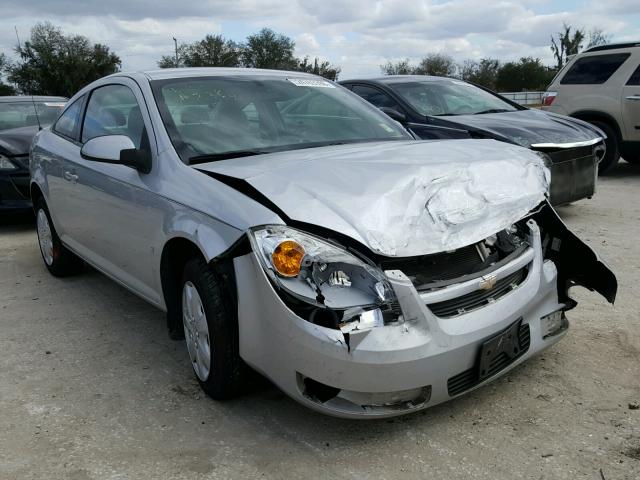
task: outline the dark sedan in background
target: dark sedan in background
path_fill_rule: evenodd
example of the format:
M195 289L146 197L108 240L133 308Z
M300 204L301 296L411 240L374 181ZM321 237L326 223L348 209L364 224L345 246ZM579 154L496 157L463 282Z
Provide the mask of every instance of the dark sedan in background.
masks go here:
M510 101L491 91L464 81L443 77L408 75L400 75L369 79L356 79L339 82L344 86L379 108L392 118L401 123L418 137L424 139L489 138L523 146L543 153L551 170L551 202L555 205L565 204L584 198L589 198L594 194L598 164L605 152L603 132L588 123L569 117L527 108Z
M31 210L31 203L29 191L29 149L33 138L40 129L53 123L58 116L65 104L67 99L63 97L33 96L0 96L0 214L27 212Z

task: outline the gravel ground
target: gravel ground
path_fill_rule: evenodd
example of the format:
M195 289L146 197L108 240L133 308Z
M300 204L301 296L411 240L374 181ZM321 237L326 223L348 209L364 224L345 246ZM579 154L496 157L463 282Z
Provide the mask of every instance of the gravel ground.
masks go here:
M250 395L220 404L203 395L194 379L183 344L167 339L163 314L94 271L64 281L49 276L41 261L32 222L13 222L0 228L0 479L40 479L325 478L388 479L392 478L593 479L640 479L640 410L631 409L640 401L640 274L640 168L622 162L614 175L602 179L596 197L559 210L570 226L609 262L621 283L615 308L583 288L573 292L580 305L568 315L573 327L562 342L490 385L464 397L423 412L392 420L357 422L325 417L303 408L270 385L257 386Z

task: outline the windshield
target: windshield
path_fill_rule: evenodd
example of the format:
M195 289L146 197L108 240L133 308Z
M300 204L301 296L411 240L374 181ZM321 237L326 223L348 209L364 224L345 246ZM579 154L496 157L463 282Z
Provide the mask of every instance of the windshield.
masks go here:
M398 94L422 115L429 116L460 115L467 115L489 113L495 113L518 110L517 108L494 95L470 84L459 80L439 80L437 81L422 81L407 83L388 83L387 85Z
M411 139L410 135L399 125L347 90L323 79L294 77L244 76L228 77L213 76L152 81L152 88L164 123L174 146L184 162L190 164L256 154L338 144L360 142Z
M39 101L23 100L25 101L7 102L0 102L0 130L4 130L29 126L37 126L39 121L40 126L45 127L50 125L55 121L65 105L65 101Z

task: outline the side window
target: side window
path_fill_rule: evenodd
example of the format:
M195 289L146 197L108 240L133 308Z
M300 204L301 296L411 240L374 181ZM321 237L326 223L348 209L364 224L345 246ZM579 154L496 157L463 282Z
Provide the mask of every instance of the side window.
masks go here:
M378 108L383 107L392 108L402 113L401 107L387 94L375 88L361 85L353 85L352 91L360 96Z
M639 86L640 84L640 65L639 65L629 79L626 84L626 85L635 86Z
M587 56L578 59L570 68L560 82L562 84L602 84L608 80L613 74L625 61L631 55L628 53L615 54Z
M52 126L53 131L71 139L76 140L76 129L78 125L81 108L83 103L84 95L72 103L60 116L53 127Z
M129 87L122 85L107 85L96 89L91 93L84 118L81 140L83 144L92 138L108 135L124 135L129 137L138 149L146 138L146 133L143 118L135 96Z

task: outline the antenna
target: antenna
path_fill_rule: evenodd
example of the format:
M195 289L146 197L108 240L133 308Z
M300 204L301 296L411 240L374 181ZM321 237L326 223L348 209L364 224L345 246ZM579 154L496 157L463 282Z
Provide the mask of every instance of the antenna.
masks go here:
M38 126L38 130L42 130L42 126L41 126L37 109L35 101L33 97L33 95L31 95L31 99L34 109Z
M17 27L18 26L14 25L14 29L15 31L18 44L19 49L21 49L21 45L18 33Z

